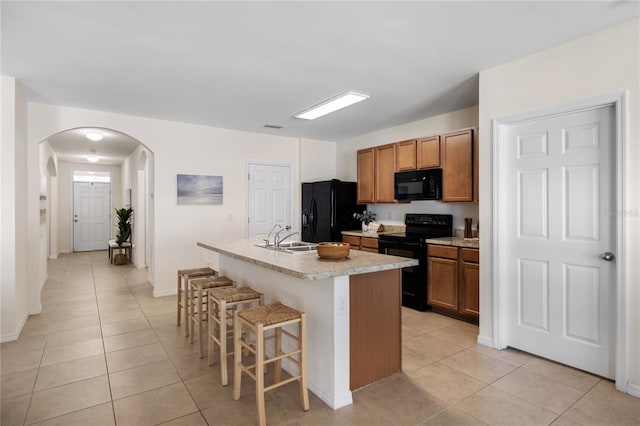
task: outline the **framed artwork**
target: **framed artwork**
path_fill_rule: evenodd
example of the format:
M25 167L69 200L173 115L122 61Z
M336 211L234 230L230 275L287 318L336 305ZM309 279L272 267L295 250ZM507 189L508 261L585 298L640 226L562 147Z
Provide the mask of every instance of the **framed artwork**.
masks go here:
M177 174L177 205L221 205L223 202L223 185L222 176L190 175Z

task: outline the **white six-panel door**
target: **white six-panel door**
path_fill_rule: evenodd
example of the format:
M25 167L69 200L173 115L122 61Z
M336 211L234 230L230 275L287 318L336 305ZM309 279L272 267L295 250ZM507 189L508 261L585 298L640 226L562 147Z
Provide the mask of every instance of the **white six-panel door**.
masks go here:
M111 235L110 222L110 183L98 183L74 182L74 225L73 229L74 251L106 250L109 237Z
M508 221L505 225L507 229L507 345L613 379L615 373L614 349L615 345L615 264L601 259L601 254L615 250L615 190L613 146L614 141L614 107L602 107L508 126L506 132L506 161Z
M290 167L286 165L278 165L250 163L248 167L248 234L250 238L260 237L264 238L275 224L280 224L283 228L290 225L296 228L291 222L291 192Z

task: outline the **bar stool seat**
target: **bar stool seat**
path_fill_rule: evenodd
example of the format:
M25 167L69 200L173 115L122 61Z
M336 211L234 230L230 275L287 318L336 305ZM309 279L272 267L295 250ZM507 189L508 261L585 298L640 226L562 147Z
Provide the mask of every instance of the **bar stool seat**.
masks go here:
M252 303L256 303L259 305L264 305L264 295L249 287L228 287L226 288L218 288L209 290L208 317L208 365L213 365L215 343L219 348L219 352L221 371L221 377L222 385L226 386L228 382L227 357L234 353L227 350L227 339L233 336L233 311L241 305ZM232 324L227 324L230 319Z
M188 307L190 303L189 300L188 281L197 278L217 276L218 272L212 268L206 267L201 268L183 269L177 271L177 326L181 326L181 319L184 315L184 321L186 325L185 330L185 336L189 336L189 314Z
M309 407L306 367L306 314L278 302L245 310L235 310L234 315L234 382L233 397L236 401L240 398L241 376L243 371L256 382L256 398L259 421L260 426L266 426L265 402L264 393L271 390L297 380L300 386L301 401L303 410L308 411ZM287 359L297 365L299 370L297 375L281 380L281 359ZM265 353L265 332L272 329L276 332L271 337L275 338L274 354L272 358L267 359ZM282 351L282 334L293 340L298 342L298 349L286 353ZM275 363L273 384L265 388L264 377L265 367L269 363ZM242 361L244 348L255 355L255 364L244 365ZM298 335L289 332L282 327L298 323ZM254 341L249 340L249 333L244 333L244 328L249 330L256 336Z
M198 342L200 359L203 357L202 328L203 321L207 319L205 312L208 312L208 291L215 288L236 286L234 281L225 276L212 276L214 277L199 278L188 281L189 291L189 301L188 308L189 310L190 342L194 343L194 334L196 334Z

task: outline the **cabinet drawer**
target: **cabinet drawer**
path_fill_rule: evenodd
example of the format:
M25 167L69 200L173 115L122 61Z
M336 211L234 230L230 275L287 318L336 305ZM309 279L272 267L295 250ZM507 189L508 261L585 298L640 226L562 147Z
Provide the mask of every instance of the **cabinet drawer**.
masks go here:
M462 260L468 262L479 263L479 250L475 249L460 248L460 255Z
M459 248L455 247L436 245L429 244L428 247L428 255L430 256L450 259L457 260L458 256L458 249Z
M343 242L349 243L352 249L354 249L359 250L360 246L360 237L353 236L349 235L343 235Z
M360 243L361 247L365 247L367 248L374 249L377 253L378 247L378 240L377 238L369 237L361 237Z

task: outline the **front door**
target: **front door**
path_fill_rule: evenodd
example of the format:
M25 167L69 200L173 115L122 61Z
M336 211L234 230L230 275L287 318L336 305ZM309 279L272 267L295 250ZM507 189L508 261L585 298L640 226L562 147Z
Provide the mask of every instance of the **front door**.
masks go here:
M278 224L283 228L291 225L291 192L290 169L289 165L279 165L256 163L250 163L248 167L248 237L253 238L265 238L274 225Z
M601 255L616 248L614 156L615 136L613 107L601 107L506 126L507 221L506 225L507 297L507 345L613 379L615 372L615 304L616 284L614 263L603 259Z
M74 182L74 225L73 229L74 251L81 251L106 250L110 234L110 183Z

